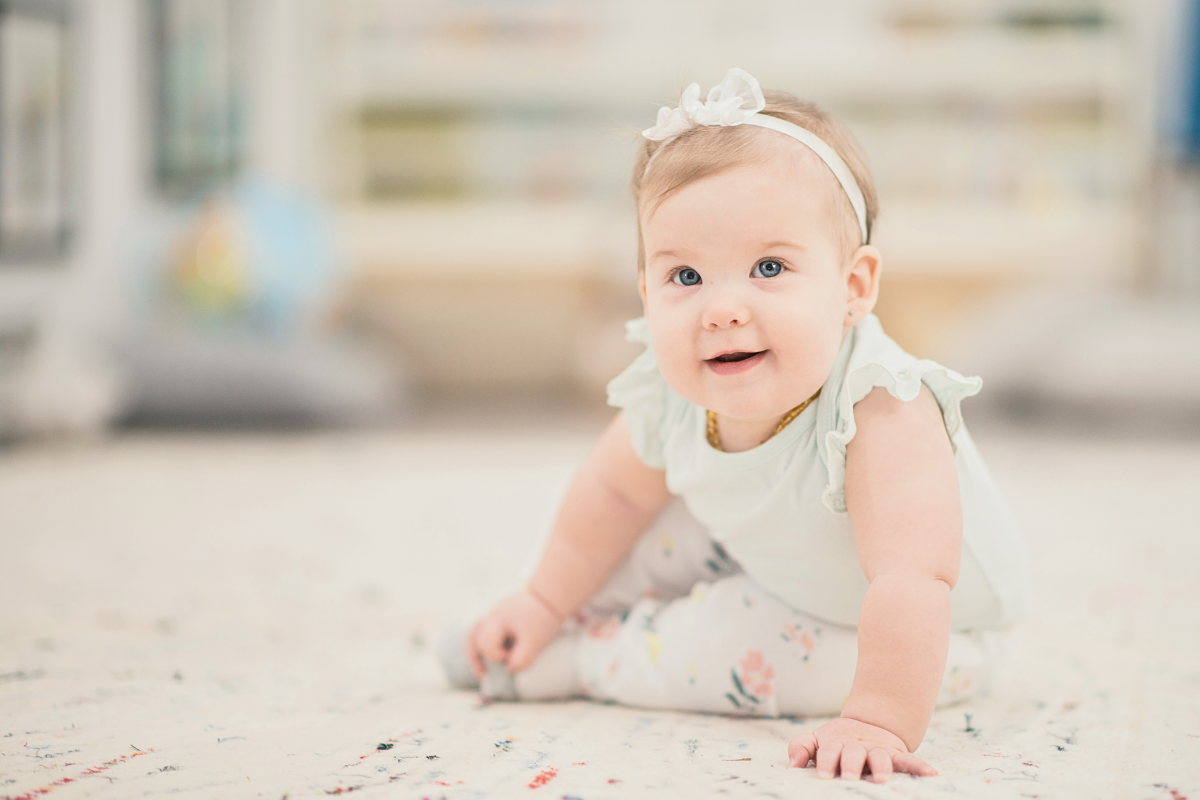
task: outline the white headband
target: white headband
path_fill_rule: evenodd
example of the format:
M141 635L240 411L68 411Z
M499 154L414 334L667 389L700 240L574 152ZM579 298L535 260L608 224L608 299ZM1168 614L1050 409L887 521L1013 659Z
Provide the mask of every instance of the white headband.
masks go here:
M661 107L655 125L641 133L649 140L668 142L695 125L716 126L734 126L745 124L777 131L805 144L830 168L850 200L856 215L864 244L868 241L865 202L860 188L846 164L828 144L811 132L799 126L776 117L759 113L765 106L765 100L757 80L741 69L731 68L721 83L711 89L704 104L699 103L700 88L697 83L690 84L684 91L678 108ZM647 162L645 176L654 158L664 149L660 146Z

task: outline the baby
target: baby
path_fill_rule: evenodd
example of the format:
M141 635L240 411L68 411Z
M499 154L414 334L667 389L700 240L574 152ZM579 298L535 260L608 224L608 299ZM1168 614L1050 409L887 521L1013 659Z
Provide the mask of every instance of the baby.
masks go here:
M648 349L608 386L609 404L623 408L574 477L538 566L523 589L498 603L471 627L444 634L438 649L450 681L497 699L591 698L635 706L761 716L835 716L788 744L789 763L803 768L814 762L819 776L884 781L895 771L934 776L934 768L916 755L935 707L973 695L988 677L996 633L1028 606L1029 572L1021 538L961 419L960 402L978 392L982 383L900 350L871 313L880 287L881 253L869 243L878 201L861 148L843 124L786 94L762 91L752 76L733 68L702 105L696 83L645 134L632 178L639 220L639 288L646 316L629 324L629 337Z

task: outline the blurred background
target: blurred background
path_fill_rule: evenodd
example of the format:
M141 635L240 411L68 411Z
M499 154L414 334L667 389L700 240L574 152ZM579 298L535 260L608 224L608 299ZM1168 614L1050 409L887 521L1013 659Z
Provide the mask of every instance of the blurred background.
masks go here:
M878 180L883 210L876 233L886 269L878 315L901 345L989 381L975 414L1015 423L1081 426L1086 430L1200 427L1200 83L1199 18L1194 0L906 0L587 3L565 0L7 0L0 4L0 437L9 440L145 426L262 427L414 424L439 415L456 419L505 405L554 413L602 415L604 385L637 351L623 340L622 322L636 315L634 220L627 185L637 133L693 79L706 89L735 64L772 86L818 101L845 119L864 143Z
M1200 605L1200 224L1200 0L0 0L0 785L33 794L135 745L156 758L94 778L115 798L184 791L207 798L252 785L263 797L362 789L361 755L424 728L444 758L405 778L427 795L459 755L490 770L528 770L528 749L501 758L495 740L516 712L495 708L486 726L468 697L446 695L429 644L446 619L467 618L515 587L551 524L567 483L611 416L602 387L636 355L622 324L637 315L635 216L627 187L638 133L693 80L706 91L732 66L830 108L852 127L872 160L883 206L875 237L886 258L878 316L908 350L985 379L983 393L965 404L966 419L1031 546L1038 612L1013 630L1014 683L984 703L938 712L933 744L977 795L1137 796L1198 796ZM717 734L702 720L637 747L618 759L650 774ZM554 733L590 719L571 706L533 710L524 745L546 751L603 735Z

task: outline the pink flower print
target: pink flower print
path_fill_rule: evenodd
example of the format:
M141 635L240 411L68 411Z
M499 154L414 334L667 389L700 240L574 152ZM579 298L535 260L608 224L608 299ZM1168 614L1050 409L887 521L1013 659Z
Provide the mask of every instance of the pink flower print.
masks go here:
M803 660L808 661L810 654L816 649L816 642L811 634L801 630L799 626L792 624L788 624L784 626L781 636L786 641L799 643L804 650Z
M775 674L772 666L766 663L761 651L750 650L738 663L740 668L740 675L735 674L739 680L743 694L747 694L757 699L774 695L773 682Z
M761 651L749 650L746 654L730 672L734 691L727 692L725 696L736 709L751 713L769 713L761 703L775 694L773 684L775 675L773 667L766 663Z

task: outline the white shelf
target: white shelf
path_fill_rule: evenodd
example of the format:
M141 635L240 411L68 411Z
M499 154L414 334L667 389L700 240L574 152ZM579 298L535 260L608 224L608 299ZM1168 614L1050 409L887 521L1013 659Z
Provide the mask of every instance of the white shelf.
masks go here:
M346 259L370 275L406 278L470 279L474 277L596 279L632 283L636 265L636 231L632 212L599 204L524 205L509 203L452 205L405 204L356 206L342 211L336 220ZM1056 283L1080 278L1087 282L1106 282L1127 277L1137 230L1135 210L1115 204L1057 204L1035 209L984 203L899 202L886 206L875 236L889 274L908 277L1010 277Z
M334 34L335 108L347 122L366 109L449 109L482 114L525 109L550 111L548 126L572 114L640 127L691 79L708 88L731 66L745 67L765 86L786 89L830 107L861 127L871 140L885 205L877 234L890 274L910 276L992 276L1035 281L1078 279L1090 284L1127 280L1136 264L1145 218L1134 203L1146 175L1147 141L1131 18L1135 11L1097 3L1118 24L1029 30L988 23L1008 13L1079 10L1044 0L923 0L917 3L894 2L781 7L765 29L759 12L704 8L684 18L669 18L662 9L618 0L609 5L572 7L578 36L570 46L531 38L520 44L456 33L457 15L477 21L517 11L432 6L416 24L400 14L372 26L351 20ZM352 264L397 275L614 276L634 271L635 231L632 213L609 199L539 205L509 200L452 205L398 204L359 205L345 209L340 222ZM488 140L484 155L504 157L503 147ZM923 136L923 126L941 126L939 137ZM888 22L907 15L919 22L897 26Z
M622 270L636 270L636 229L633 212L611 206L585 203L533 204L499 202L450 204L366 204L344 208L337 214L336 224L345 259L357 269L375 275L450 279L486 276L594 279L621 279Z
M1073 280L1086 285L1109 284L1129 278L1135 262L1139 221L1134 207L1117 204L1060 204L1037 208L1022 208L986 203L929 203L911 202L886 205L874 239L884 254L885 274L918 277L987 277L1026 280L1041 283L1065 283Z
M827 103L900 105L915 102L970 100L974 104L1001 103L1048 104L1104 101L1123 94L1128 49L1117 33L1045 33L1033 36L1008 31L980 29L952 33L878 33L853 39L800 39L788 47L768 47L754 39L723 41L718 52L631 51L620 47L582 46L571 53L558 48L422 44L401 48L383 40L338 54L336 86L343 87L338 103L351 108L374 105L606 107L646 104L648 121L656 105L675 99L683 78L696 80L705 87L719 80L729 66L738 65L751 71L764 86L783 88Z

